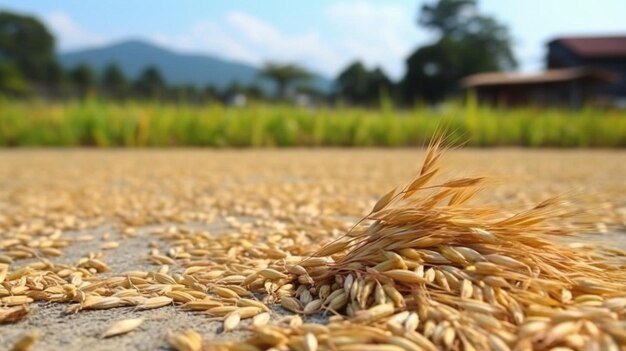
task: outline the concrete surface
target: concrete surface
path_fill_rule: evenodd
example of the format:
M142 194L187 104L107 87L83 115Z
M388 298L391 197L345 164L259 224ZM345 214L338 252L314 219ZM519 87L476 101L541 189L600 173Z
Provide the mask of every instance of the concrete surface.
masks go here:
M64 311L70 304L54 303L33 303L31 313L22 321L12 324L0 325L0 350L9 350L14 343L27 333L38 333L40 338L31 351L48 351L55 350L72 351L87 350L91 351L126 350L168 350L166 339L167 331L178 332L191 328L207 337L219 339L240 338L246 334L245 327L249 322L244 321L238 331L223 335L220 322L210 321L208 316L195 312L186 311L173 306L169 306L157 309L140 311L130 307L124 307L105 310L87 310L68 315ZM86 234L95 236L96 240L78 242L63 250L64 256L50 259L54 263L73 263L92 252L98 251L106 253L103 259L112 270L101 274L108 276L116 275L128 270L157 271L159 266L151 264L143 258L150 252L149 242L153 241L159 244L159 248L163 253L167 246L148 233L159 226L142 227L137 230L137 235L123 240L118 248L106 251L99 250L103 242L100 238L106 232L111 233L111 241L120 237L111 227L105 226L97 229L78 232L69 232L69 236L77 237ZM140 327L130 333L104 339L100 336L115 322L124 318L146 318ZM219 223L208 228L217 233L226 227ZM19 267L35 260L22 260L16 262L15 267ZM174 266L170 268L175 272L181 268ZM283 312L278 307L276 317Z

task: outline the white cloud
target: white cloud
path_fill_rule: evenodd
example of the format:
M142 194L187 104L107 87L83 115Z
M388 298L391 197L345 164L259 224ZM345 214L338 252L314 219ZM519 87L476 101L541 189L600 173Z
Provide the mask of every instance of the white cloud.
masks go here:
M288 33L257 17L247 13L236 11L230 12L220 21L200 21L180 36L162 35L155 35L150 38L161 44L181 50L210 52L219 56L258 65L266 61L297 62L332 78L353 60L360 59L370 66L382 66L389 75L396 79L400 78L404 70L404 60L413 51L420 39L424 41L429 37L424 31L420 31L414 23L416 10L412 5L408 8L400 4L379 3L371 1L344 1L330 4L325 14L332 37L321 37L317 30L311 29L299 32Z
M46 24L51 30L57 40L57 47L62 50L81 48L86 46L101 45L107 41L105 37L90 32L77 23L68 15L64 12L60 11L55 11L45 15L43 19Z
M268 23L248 14L240 12L231 12L227 17L228 23L242 41L255 55L259 61L271 60L284 62L291 61L299 62L318 71L328 74L335 74L335 68L345 60L337 54L330 44L321 39L317 31L310 30L303 33L285 34Z
M353 60L361 59L369 66L381 66L394 78L400 78L404 70L404 60L420 41L424 41L428 36L415 25L416 8L412 4L376 2L372 0L346 0L329 4L319 21L323 27L298 29L279 28L259 17L240 11L232 11L219 18L199 20L180 32L144 33L143 37L158 44L184 52L202 52L237 61L257 65L267 61L296 62L329 77L334 77ZM44 15L44 20L58 38L60 50L65 50L104 44L112 39L91 32L61 10ZM114 38L122 40L127 38Z
M252 64L258 64L259 60L255 57L254 53L242 45L225 30L224 26L211 21L199 21L182 34L176 35L165 34L161 33L149 35L148 39L157 44L180 51L189 52L207 52L222 58L231 59Z
M148 38L162 45L183 51L194 52L207 52L220 57L231 59L256 65L260 65L267 61L288 62L296 62L316 71L333 77L341 65L345 63L345 58L339 56L331 46L323 41L315 30L310 30L303 33L286 34L275 27L259 18L246 13L233 11L227 14L222 21L199 21L180 35L155 34Z
M246 62L254 64L258 64L259 62L255 56L254 52L244 45L238 40L234 38L232 34L227 32L227 30L221 26L213 22L207 21L203 21L196 24L191 30L192 36L196 38L199 44L203 47L213 51L216 54L223 55L242 62Z
M326 13L337 28L339 36L337 47L345 58L360 59L370 66L380 65L394 78L400 78L404 70L404 61L418 44L425 42L429 39L429 34L425 31L418 28L415 22L417 8L412 4L387 3L371 1L353 1L336 2L331 4Z

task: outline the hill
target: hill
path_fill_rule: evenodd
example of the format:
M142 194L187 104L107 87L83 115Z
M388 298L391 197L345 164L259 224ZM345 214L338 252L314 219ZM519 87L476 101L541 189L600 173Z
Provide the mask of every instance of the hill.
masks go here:
M89 65L98 73L102 72L109 63L115 62L128 77L137 78L146 67L152 65L158 68L169 85L194 85L201 88L210 85L223 89L235 82L244 85L257 84L267 91L273 89L272 84L259 78L260 69L251 65L234 62L209 55L180 53L139 40L130 40L98 48L91 48L58 54L59 61L65 68L70 69L82 63ZM322 92L329 92L333 82L317 74L311 85Z

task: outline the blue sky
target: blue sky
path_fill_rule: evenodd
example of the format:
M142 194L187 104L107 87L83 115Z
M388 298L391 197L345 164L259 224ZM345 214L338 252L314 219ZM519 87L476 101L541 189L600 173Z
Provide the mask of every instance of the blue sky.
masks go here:
M400 77L404 71L404 60L417 46L433 41L433 35L415 24L418 8L424 1L412 0L312 0L308 1L278 0L239 0L233 1L201 0L116 0L96 1L74 0L3 0L0 9L23 12L35 15L43 20L57 37L57 46L60 51L96 46L131 38L145 39L182 52L208 53L228 59L259 65L266 61L298 62L331 78L357 57L370 66L379 65L394 78ZM479 2L481 12L492 15L508 24L515 41L514 49L524 71L541 69L546 41L560 35L626 34L626 0L483 0Z

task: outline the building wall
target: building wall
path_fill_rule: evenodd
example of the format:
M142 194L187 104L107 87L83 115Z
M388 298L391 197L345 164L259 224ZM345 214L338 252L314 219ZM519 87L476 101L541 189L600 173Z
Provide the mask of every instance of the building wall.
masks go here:
M550 83L522 84L501 84L489 86L482 86L475 89L479 100L484 103L502 106L524 106L528 105L537 106L558 106L576 109L581 108L584 104L590 100L593 93L594 83L582 79L569 81Z
M560 42L557 41L548 43L547 69L551 69L568 68L584 66L582 60L570 50L564 47Z
M583 58L577 55L558 41L554 41L548 44L547 69L584 67L591 67L603 69L613 72L618 76L618 80L614 83L608 84L595 88L595 94L600 95L607 95L616 96L622 98L626 98L626 57L608 58Z

